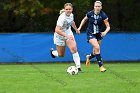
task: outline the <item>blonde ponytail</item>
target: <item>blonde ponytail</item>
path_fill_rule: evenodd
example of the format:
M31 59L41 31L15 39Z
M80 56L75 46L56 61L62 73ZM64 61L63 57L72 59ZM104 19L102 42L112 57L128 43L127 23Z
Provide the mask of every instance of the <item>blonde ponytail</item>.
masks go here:
M59 13L60 15L64 12L66 11L63 9L61 9Z

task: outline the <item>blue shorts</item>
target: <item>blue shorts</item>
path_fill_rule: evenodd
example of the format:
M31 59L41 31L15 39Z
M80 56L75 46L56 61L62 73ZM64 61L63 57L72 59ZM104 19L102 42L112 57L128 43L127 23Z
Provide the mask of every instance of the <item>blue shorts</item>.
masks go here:
M87 42L89 42L89 40L94 38L98 40L97 41L104 39L103 38L102 36L101 38L101 33L94 34L88 33L87 34Z

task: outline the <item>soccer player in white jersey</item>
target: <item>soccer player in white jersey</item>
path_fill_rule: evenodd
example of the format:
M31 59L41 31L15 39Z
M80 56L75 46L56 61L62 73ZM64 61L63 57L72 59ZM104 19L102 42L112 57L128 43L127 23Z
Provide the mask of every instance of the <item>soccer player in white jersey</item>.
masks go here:
M57 22L54 35L54 44L56 44L56 49L58 50L54 50L52 47L50 51L51 53L52 58L59 57L64 57L65 51L65 49L66 45L67 45L71 52L73 57L73 59L77 68L78 68L78 71L81 71L80 60L79 54L77 50L76 42L72 31L71 29L71 25L73 27L77 34L80 34L80 32L77 28L74 21L74 17L72 12L73 10L72 4L71 3L68 3L64 4L64 9L60 10L60 15L57 21Z
M78 30L81 30L82 26L84 25L87 20L88 20L88 26L86 31L87 33L87 39L89 43L93 46L93 50L91 54L89 55L87 55L86 65L89 66L90 64L90 60L95 57L96 57L96 58L98 62L99 67L101 72L105 72L106 70L103 65L103 61L100 53L100 47L102 38L110 31L110 25L108 21L108 17L104 11L102 11L102 2L100 1L96 1L94 4L94 8L93 10L88 12L81 22L80 26L79 26ZM103 28L103 24L105 24L106 28L105 30L101 29Z

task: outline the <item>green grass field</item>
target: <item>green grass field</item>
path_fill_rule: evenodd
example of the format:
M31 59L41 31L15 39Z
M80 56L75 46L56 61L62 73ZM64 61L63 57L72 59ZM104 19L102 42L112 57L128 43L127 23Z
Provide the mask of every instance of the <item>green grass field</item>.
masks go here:
M91 68L86 68L84 63L82 66L83 73L80 73L77 75L72 76L67 74L66 71L67 67L68 67L75 64L73 63L64 63L66 64L60 63L49 63L47 64L24 64L0 65L0 93L140 93L140 63L112 63L105 64L106 69L107 67L107 72L103 73L99 72L98 65L96 64L91 64Z

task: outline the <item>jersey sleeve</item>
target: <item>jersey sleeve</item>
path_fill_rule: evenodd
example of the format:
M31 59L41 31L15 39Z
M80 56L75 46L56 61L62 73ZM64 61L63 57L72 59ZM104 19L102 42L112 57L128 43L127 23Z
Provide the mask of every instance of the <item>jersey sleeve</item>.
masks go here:
M63 25L63 17L61 16L59 16L57 22L58 23L55 25L60 26L62 27Z
M91 13L89 12L88 11L86 15L89 19L91 17Z
M102 12L102 14L103 20L108 19L108 17L105 12Z

